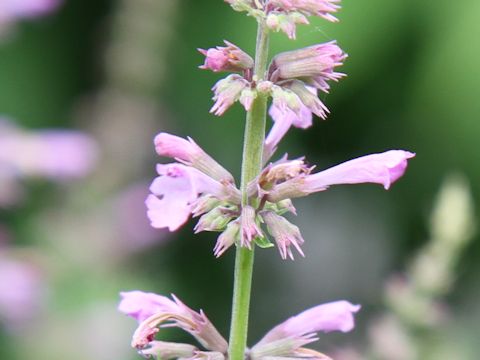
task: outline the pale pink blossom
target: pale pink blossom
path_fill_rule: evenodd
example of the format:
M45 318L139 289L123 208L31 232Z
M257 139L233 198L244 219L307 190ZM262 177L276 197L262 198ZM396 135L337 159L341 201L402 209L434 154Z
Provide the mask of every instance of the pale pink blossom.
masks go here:
M176 305L167 297L155 294L156 293L150 293L139 291L120 292L121 300L118 307L119 311L133 318L139 322L141 322L158 312L171 312L176 310Z
M254 62L252 58L245 52L237 46L225 40L226 47L221 47L211 48L207 50L202 49L198 49L205 57L205 64L199 67L202 69L207 69L216 72L224 71L239 72L245 71L253 68Z
M383 185L385 189L389 189L391 185L403 175L407 167L409 159L415 156L415 154L404 150L391 150L383 153L373 154L354 159L317 173L294 178L278 184L270 191L267 198L272 202L276 202L284 199L305 196L311 193L326 190L329 186L343 184L375 183Z
M306 129L312 125L312 113L306 106L302 104L300 109L297 113L291 110L281 111L279 107L272 105L270 108L269 113L272 118L274 123L264 141L264 153L263 155L264 163L267 162L277 149L278 145L291 127L292 125L299 128Z
M227 351L228 345L226 341L201 310L197 312L191 309L172 294L173 301L166 297L150 293L143 293L139 291L121 293L122 299L119 308L120 311L139 320L140 323L133 336L132 341L132 347L141 349L149 345L155 346L154 338L159 331L159 327L167 327L171 326L180 328L194 336L203 346L209 350L218 351L223 353Z
M7 169L12 176L19 177L42 177L57 181L61 181L86 176L93 168L96 163L98 153L96 144L93 139L86 134L78 131L53 129L32 131L23 130L4 120L0 122L0 167Z
M233 202L238 202L240 195L238 190L230 183L223 184L194 168L181 164L174 163L165 165L157 164L157 171L160 176L155 179L150 188L151 193L146 200L146 204L148 209L147 214L153 227L158 228L167 228L171 231L175 231L187 221L195 207L195 204L201 194L211 196L224 200L230 200Z
M309 354L315 358L325 359L329 358L322 354L313 354L313 350L303 348L304 345L319 340L316 336L316 332L323 332L327 333L333 331L350 332L354 327L354 314L360 310L360 306L351 304L350 302L342 300L328 303L316 306L288 319L271 330L255 345L251 349L250 354L253 360L264 358L268 356L291 357L297 357L302 358Z
M42 277L38 269L35 265L22 260L13 258L6 252L2 251L0 254L0 322L4 321L6 326L13 328L21 326L33 318L40 309L42 300L44 293Z
M186 165L191 166L201 171L216 180L223 181L234 182L233 176L221 165L211 157L190 138L184 139L177 136L166 133L159 133L154 140L155 148L158 155L172 158Z
M60 0L2 0L0 3L0 21L4 18L8 17L16 19L29 18L37 17L51 12L56 9L61 2Z

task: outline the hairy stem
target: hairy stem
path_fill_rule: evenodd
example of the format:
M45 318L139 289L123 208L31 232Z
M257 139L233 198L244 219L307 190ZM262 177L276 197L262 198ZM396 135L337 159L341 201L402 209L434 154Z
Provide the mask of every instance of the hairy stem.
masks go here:
M254 251L238 245L236 252L232 314L229 347L229 360L244 360L247 339L249 311L254 255ZM263 146L265 134L267 98L259 95L254 101L251 110L247 113L244 140L241 179L242 205L248 205L247 187L248 182L255 178L261 171L262 163ZM257 81L264 78L266 70L268 54L268 31L263 22L259 22L258 29L253 79Z

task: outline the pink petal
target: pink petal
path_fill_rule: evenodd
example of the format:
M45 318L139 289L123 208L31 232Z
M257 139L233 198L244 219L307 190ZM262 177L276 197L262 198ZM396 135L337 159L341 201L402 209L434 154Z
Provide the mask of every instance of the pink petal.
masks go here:
M167 228L171 231L175 231L187 221L190 215L191 209L191 203L198 197L196 192L190 175L186 166L169 164L171 165L162 165L158 167L161 176L156 178L151 185L150 190L153 194L149 195L146 200L147 210L147 215L151 221L151 225L156 228Z
M305 184L311 191L319 191L325 189L331 185L342 184L373 183L382 184L386 190L398 179L403 175L407 167L407 160L415 156L415 154L404 150L391 150L386 152L377 154L372 154L351 160L323 171L309 176L305 180Z
M316 306L288 319L284 322L278 325L268 332L265 336L256 346L281 339L292 337L298 338L309 334L313 334L317 332L329 332L333 331L350 332L354 327L354 319L353 314L360 310L360 305L354 305L347 301L337 301Z
M117 310L135 319L140 323L149 317L161 311L170 311L176 307L175 303L167 297L151 293L139 291L120 292L121 300Z

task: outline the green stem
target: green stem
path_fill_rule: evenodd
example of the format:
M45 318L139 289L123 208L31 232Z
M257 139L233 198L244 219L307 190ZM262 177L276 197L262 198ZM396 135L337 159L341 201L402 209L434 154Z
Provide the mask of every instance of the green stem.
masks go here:
M254 251L238 245L236 252L232 314L229 347L229 360L244 360L244 356L247 342L248 323L254 256ZM247 187L248 182L255 178L261 171L262 163L263 146L265 134L266 120L267 97L259 96L254 100L251 110L247 113L244 140L241 180L242 205L248 205ZM258 27L254 74L253 79L257 81L264 79L266 70L268 55L268 31L263 23L259 22Z

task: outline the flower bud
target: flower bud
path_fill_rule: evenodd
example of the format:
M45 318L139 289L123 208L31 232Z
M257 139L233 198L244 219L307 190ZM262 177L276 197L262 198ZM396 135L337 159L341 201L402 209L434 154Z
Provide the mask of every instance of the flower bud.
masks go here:
M221 80L216 83L212 90L214 91L214 95L213 99L216 103L214 105L209 112L221 117L240 97L242 92L249 84L247 80L240 76L235 74L232 74Z
M165 360L181 358L189 358L193 357L195 353L198 349L194 345L179 343L171 342L155 341L156 340L149 342L149 347L141 350L139 350L139 354L145 357L152 357L158 360Z
M288 37L290 39L296 39L296 24L309 24L308 19L302 14L298 12L284 13L278 12L274 11L276 12L271 12L267 15L266 22L267 27L273 31L277 32L280 31L284 32Z
M241 215L241 246L248 247L246 248L251 249L251 244L253 240L257 237L264 237L261 229L257 222L257 219L255 209L249 205L243 207Z
M274 238L276 242L281 256L284 260L288 257L294 261L293 253L290 247L292 244L300 254L301 256L305 256L300 246L304 243L304 239L300 233L299 228L291 223L283 217L278 215L271 211L263 211L260 215L266 224L269 232Z
M190 359L192 360L225 360L225 354L217 351L197 351L194 356Z
M200 197L192 203L191 214L192 212L192 217L196 217L200 215L210 211L221 204L222 202L218 199L212 196L208 195L205 195Z
M277 107L282 113L286 114L291 111L295 113L299 113L302 106L302 103L299 97L292 91L288 89L278 86L274 86L272 89L272 100L273 106Z
M283 86L288 88L294 92L300 99L305 106L311 111L318 116L323 119L325 119L329 110L317 96L317 92L315 88L307 87L302 81L294 80Z
M214 248L214 254L217 258L221 256L226 250L234 244L238 238L240 227L239 221L236 220L229 223L225 231L221 233L217 240L216 244Z
M211 48L207 50L202 49L198 49L205 57L205 63L199 68L212 70L214 72L226 71L237 72L241 72L253 68L254 62L252 58L244 51L235 45L225 40L226 47L221 47Z
M343 74L334 72L334 67L343 65L343 61L346 57L341 48L337 46L335 41L320 44L301 49L291 51L278 54L272 61L269 71L271 73L270 80L275 82L281 80L299 78L315 79L317 77L321 77L326 80L338 80Z
M226 207L218 206L201 217L196 225L194 229L196 233L204 231L222 231L227 225L234 216L234 212Z

